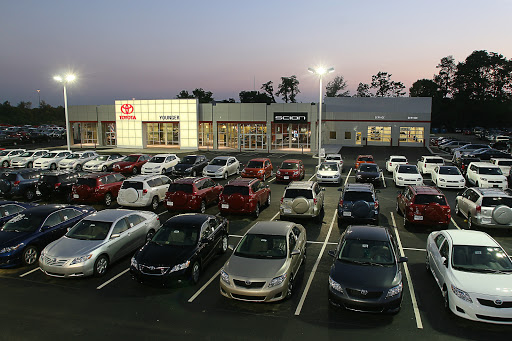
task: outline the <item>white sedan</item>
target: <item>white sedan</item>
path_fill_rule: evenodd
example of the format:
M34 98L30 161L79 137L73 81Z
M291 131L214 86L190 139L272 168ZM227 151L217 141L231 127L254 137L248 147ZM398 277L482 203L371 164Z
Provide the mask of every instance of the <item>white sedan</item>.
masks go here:
M149 174L165 174L171 171L174 167L181 159L175 155L177 154L157 154L152 157L148 162L143 165L140 173L144 175Z
M429 235L427 243L426 268L431 271L443 296L445 309L463 318L476 321L500 324L512 324L512 262L506 252L494 239L484 232L471 230L445 230L433 232Z
M431 179L437 187L444 188L452 188L463 189L465 186L465 180L463 176L458 168L454 166L436 166L431 173Z
M410 165L397 165L393 173L393 180L396 187L401 186L414 185L418 186L423 184L423 178L415 165Z

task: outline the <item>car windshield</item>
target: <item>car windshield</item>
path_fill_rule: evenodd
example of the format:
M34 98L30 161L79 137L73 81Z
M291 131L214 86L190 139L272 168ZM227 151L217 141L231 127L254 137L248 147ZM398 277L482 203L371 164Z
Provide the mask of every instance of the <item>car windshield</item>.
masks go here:
M452 264L454 269L463 271L474 272L498 273L503 272L512 272L512 262L501 247L480 246L454 245L452 255Z
M168 192L176 192L181 191L187 193L191 193L193 192L193 188L192 184L173 183L169 186Z
M15 205L5 205L0 207L0 217L4 217L17 213L20 208L19 206ZM25 208L21 209L24 210L24 209Z
M126 156L122 161L127 162L136 162L139 158L139 156L137 155L128 155L130 156Z
M111 222L107 222L90 220L82 220L79 222L66 233L66 237L74 239L85 240L104 240L107 236L112 224Z
M162 227L155 235L152 239L152 242L162 245L185 246L192 246L197 244L200 232L200 226L195 225L177 224L166 224L167 226Z
M78 178L77 181L77 185L79 186L83 185L85 186L92 187L90 188L96 187L96 179L94 178Z
M446 198L442 195L419 194L415 196L414 203L420 205L427 205L431 203L436 203L442 205L447 205Z
M41 158L55 158L57 155L57 153L49 153L44 156Z
M407 159L405 158L393 158L389 161L392 162L407 162Z
M187 156L183 158L180 162L182 164L194 164L196 161L196 157L194 156Z
M360 157L359 156L358 161L373 161L373 157Z
M165 157L153 157L148 161L151 163L163 163L165 161Z
M482 202L482 206L487 207L493 207L501 205L505 205L511 208L512 208L512 197L483 197Z
M416 166L412 165L403 165L398 168L398 173L414 174L418 174L418 170L417 170Z
M98 156L93 160L98 161L107 161L109 156L107 155L100 155L102 156Z
M33 152L26 152L22 153L19 157L29 157L33 155L35 153Z
M37 230L43 222L46 216L36 215L28 213L21 213L10 220L2 227L2 231L28 232L32 232Z
M377 165L369 164L363 164L359 167L359 171L364 172L378 172L378 170Z
M1 151L0 154L0 156L5 156L9 154L9 151Z
M277 259L281 259L286 258L287 254L286 236L278 235L248 234L246 234L236 249L234 254L239 257L250 258Z
M227 159L214 158L210 163L210 165L224 166L226 164L227 160Z
M444 160L441 158L428 158L424 161L427 163L433 163L440 164L444 164Z
M288 188L290 189L286 189L284 194L284 198L291 198L291 199L299 197L303 197L307 199L313 199L313 191L309 189L298 189Z
M298 163L290 162L283 162L280 168L283 169L295 170L299 168L299 167Z
M79 154L71 154L67 156L66 159L78 159L82 156Z
M364 192L350 191L346 191L343 197L343 201L348 201L352 202L361 201L370 202L374 202L373 196L371 192Z
M254 161L252 160L248 162L247 167L248 168L263 168L263 162L261 161Z
M130 181L126 180L128 181L124 181L121 187L121 189L127 189L132 188L136 190L142 190L143 188L143 183L138 181Z
M238 186L228 185L224 187L222 194L227 195L238 194L246 196L249 195L249 188L245 186Z
M322 171L337 171L338 169L338 168L337 164L333 163L331 164L321 164L319 170Z
M439 174L448 175L462 175L457 167L449 166L447 167L440 167L439 170Z
M364 265L394 265L394 259L390 243L386 241L351 239L345 239L342 245L337 259L343 262L354 263Z
M478 174L491 175L503 175L503 174L500 168L496 167L479 167L479 169Z

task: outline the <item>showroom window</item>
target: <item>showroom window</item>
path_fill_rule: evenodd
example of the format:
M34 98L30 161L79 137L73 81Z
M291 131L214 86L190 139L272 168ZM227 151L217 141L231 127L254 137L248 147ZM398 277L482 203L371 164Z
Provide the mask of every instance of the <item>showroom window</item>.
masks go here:
M103 122L102 125L102 130L104 133L104 145L111 146L115 146L116 144L116 123L114 122Z
M199 133L198 137L199 141L199 147L202 148L206 147L209 148L213 148L213 139L214 141L213 132L213 126L212 122L200 122L199 125Z
M330 131L330 137L328 137L332 140L336 140L336 131Z
M368 126L368 130L367 141L370 142L375 142L390 143L391 141L391 127L389 126Z
M238 149L238 123L224 123L218 122L218 130L217 134L218 138L218 149L225 148L234 148Z
M147 146L179 146L179 123L175 122L170 123L146 123L147 135Z
M271 138L272 142L271 147L273 149L288 149L305 151L310 149L311 134L310 123L301 124L285 123L272 123L271 128L272 133Z
M402 142L424 143L424 127L400 127L400 137L399 141Z

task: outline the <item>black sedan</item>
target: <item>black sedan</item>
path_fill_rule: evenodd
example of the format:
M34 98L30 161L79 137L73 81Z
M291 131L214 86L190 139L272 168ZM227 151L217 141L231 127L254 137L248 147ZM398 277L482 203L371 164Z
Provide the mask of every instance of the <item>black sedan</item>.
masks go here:
M37 206L37 204L33 203L27 203L12 201L0 201L0 227L4 225L8 221L14 217L18 214L29 208Z
M58 196L64 197L67 202L71 202L71 195L72 187L77 181L78 177L82 175L89 174L88 172L62 171L52 171L46 173L41 176L38 182L34 184L34 188L36 196L41 197L41 196L45 197Z
M181 159L179 163L175 165L171 175L178 177L191 176L195 177L198 175L202 174L203 168L208 165L208 159L203 155L188 155Z
M380 185L382 181L382 171L377 164L371 163L362 163L358 168L356 172L356 182L371 183L375 185Z
M477 158L483 161L488 161L492 158L512 158L511 154L495 149L482 149L474 151L468 155L466 156L473 158Z
M86 216L96 211L94 208L87 206L81 206L52 204L50 205L42 205L27 209L8 221L0 230L0 268L7 268L21 265L33 265L38 259L39 254L42 249L51 242L63 236L70 227Z
M407 261L407 257L399 257L398 251L390 230L384 227L367 225L365 226L349 226L341 238L336 250L328 253L335 258L330 270L329 281L329 300L331 304L345 309L366 312L378 312L397 313L401 306L403 286L400 263Z
M228 220L222 217L204 214L182 214L171 218L165 222L153 238L134 255L131 261L130 272L136 281L163 285L189 280L194 284L198 282L202 270L217 254L226 252L228 245Z

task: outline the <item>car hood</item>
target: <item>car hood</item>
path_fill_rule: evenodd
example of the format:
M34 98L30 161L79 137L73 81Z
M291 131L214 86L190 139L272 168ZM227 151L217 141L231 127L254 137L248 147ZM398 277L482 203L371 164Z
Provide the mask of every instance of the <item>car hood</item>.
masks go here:
M453 270L453 275L454 279L453 284L463 290L472 293L491 295L505 295L509 297L512 296L512 274L496 274L468 272L456 270Z
M233 254L226 264L224 265L224 269L230 276L256 278L272 278L283 273L284 272L287 259L286 258L280 259L268 259L250 258L240 257Z
M247 172L257 172L261 170L264 170L264 168L246 168L248 167L244 168L244 171Z
M481 178L485 178L489 180L502 180L506 179L506 176L504 175L495 175L479 174L480 179Z
M32 232L24 232L4 231L0 231L0 248L16 245L19 243L24 241Z
M205 167L206 171L211 172L215 172L221 168L222 168L226 166L212 165L208 165Z
M120 166L121 168L124 167L130 166L134 164L134 162L125 161L122 161L115 163L115 166Z
M92 160L87 162L83 165L85 166L92 167L96 166L101 165L104 163L106 163L106 161L104 161Z
M104 240L82 240L69 238L65 236L48 245L45 249L45 251L48 257L70 258L87 254L97 249L100 245L104 243Z
M363 288L370 289L378 289L383 290L398 285L399 281L394 279L397 277L397 265L385 266L379 266L363 265L348 263L336 260L335 263L331 269L330 275L332 279L341 284L343 287L357 289Z
M158 244L153 242L149 242L140 249L135 257L138 263L140 264L156 266L171 266L185 262L194 253L195 246L175 246Z
M413 174L409 173L396 173L396 177L401 177L405 179L415 179L423 177L420 174L416 173Z
M33 157L31 156L27 156L29 157L16 157L12 158L11 162L12 161L13 162L17 162L21 161L22 162L26 161L31 158Z
M147 169L160 168L165 164L161 163L152 163L148 162L143 165L143 168Z
M375 178L380 177L380 173L378 172L357 172L356 175L364 178Z
M189 168L191 168L195 166L195 164L183 164L177 163L179 164L176 164L174 168L176 169L174 170L178 170L180 171L185 170Z
M339 174L339 172L335 171L331 171L319 170L317 173L318 175L323 176L333 176Z

